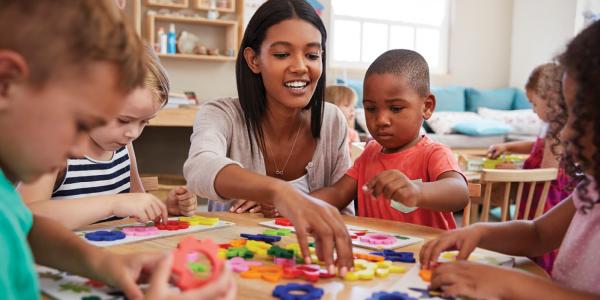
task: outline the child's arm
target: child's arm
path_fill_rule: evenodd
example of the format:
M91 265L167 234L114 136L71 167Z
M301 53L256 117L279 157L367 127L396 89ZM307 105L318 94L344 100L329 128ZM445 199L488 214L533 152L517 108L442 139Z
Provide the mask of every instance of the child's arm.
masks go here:
M33 254L37 263L103 282L123 290L129 299L233 299L236 291L235 281L227 269L220 278L203 288L190 290L182 293L174 293L169 289L169 282L172 260L163 253L135 253L124 255L115 254L104 249L92 246L57 223L49 219L34 215L34 221L28 239ZM149 286L145 296L136 282L140 281L146 281L150 274Z
M130 162L130 191L133 193L144 193L145 191L138 171L136 158L133 146L130 142L127 146Z
M51 197L59 172L55 172L42 175L41 177L34 182L30 183L22 183L18 185L17 190L20 194L24 202L28 205L33 204L31 203L47 200Z
M535 257L559 247L575 212L575 208L570 197L561 203L539 218L532 221L515 221L495 223L479 223L457 230L446 232L436 239L428 242L422 247L420 254L420 261L424 266L429 266L436 261L440 253L448 249L459 249L458 259L466 259L476 246L511 255Z
M431 282L430 289L434 290L441 289L445 297L451 297L462 296L477 299L570 299L583 300L592 299L599 300L600 296L574 290L560 285L550 280L524 272L517 271L510 269L464 261L460 261L440 265L434 269Z
M151 194L143 193L127 193L123 194L100 196L95 196L76 199L45 200L27 204L30 210L35 214L49 218L61 223L69 229L75 229L90 224L108 217L112 215L119 217L133 217L142 222L147 222L160 217L165 221L168 215L166 205L160 200Z
M333 185L328 187L324 187L315 191L311 192L310 195L316 198L323 200L336 207L340 210L345 208L356 196L357 192L357 181L353 178L347 175L345 175Z
M533 141L514 141L516 142L511 142L491 145L488 149L487 156L494 159L503 154L508 152L512 153L525 154L529 154L531 151L535 142Z
M464 208L468 202L468 191L464 179L458 172L452 171L445 172L438 176L437 180L433 182L419 182L410 180L406 175L397 170L386 170L371 179L366 185L367 192L371 192L376 197L381 195L390 200L399 202L409 207L417 207L440 211L457 211Z

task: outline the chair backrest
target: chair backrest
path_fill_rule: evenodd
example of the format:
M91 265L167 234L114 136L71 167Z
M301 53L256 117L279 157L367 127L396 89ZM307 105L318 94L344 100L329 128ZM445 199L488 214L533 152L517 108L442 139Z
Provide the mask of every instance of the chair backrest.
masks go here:
M557 168L547 168L543 169L515 170L484 169L481 178L481 182L485 187L482 203L482 211L481 220L487 223L489 216L493 185L504 185L504 193L501 205L501 221L509 220L509 208L511 193L511 188L513 184L517 185L516 195L514 199L515 203L514 215L510 217L510 219L517 219L522 204L525 205L523 218L528 219L532 206L537 185L542 183L542 191L538 200L533 218L537 218L544 213L545 202L546 203L551 182L557 178L558 172ZM522 198L524 189L527 184L528 187L527 198L524 204Z
M158 177L141 177L142 186L146 192L155 191L159 190L159 186Z
M477 198L481 197L481 184L472 183L468 183L468 192L469 200L463 211L462 226L463 227L470 225L471 206L472 202L471 199L473 198Z

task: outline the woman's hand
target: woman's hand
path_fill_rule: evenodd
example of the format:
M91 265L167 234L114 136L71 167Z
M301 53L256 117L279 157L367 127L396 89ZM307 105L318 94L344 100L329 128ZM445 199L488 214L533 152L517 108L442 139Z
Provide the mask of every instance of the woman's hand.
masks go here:
M456 258L458 260L466 260L472 252L479 244L483 235L483 233L480 226L473 225L463 228L445 232L437 238L426 242L420 251L419 258L421 265L429 269L435 265L441 252L448 250L458 250L459 252Z
M310 254L308 247L308 234L312 235L315 239L316 245L316 252L319 260L324 262L330 273L335 273L334 260L334 248L337 253L337 266L342 276L353 267L353 259L351 239L338 209L323 201L297 191L293 186L288 183L282 183L273 189L271 200L277 210L291 221L296 229L296 233L303 257L307 263L311 263Z
M254 213L261 212L261 205L260 205L253 201L238 199L239 200L235 200L230 208L230 212L235 213L243 213L247 212Z

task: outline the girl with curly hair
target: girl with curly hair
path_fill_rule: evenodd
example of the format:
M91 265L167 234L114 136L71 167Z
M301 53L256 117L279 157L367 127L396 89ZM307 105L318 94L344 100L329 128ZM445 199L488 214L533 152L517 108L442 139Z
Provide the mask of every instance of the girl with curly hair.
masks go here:
M420 252L420 262L426 267L432 267L443 250L455 248L459 250L458 262L438 265L432 273L431 289L441 289L446 296L465 296L480 299L598 299L600 295L600 260L597 253L600 246L600 207L596 183L600 178L600 155L596 152L600 144L600 27L600 22L594 22L570 42L565 53L559 57L560 63L566 70L562 83L568 114L566 125L561 134L561 139L566 142L565 159L572 176L584 175L573 194L541 217L532 221L514 221L499 223L480 223L458 230L448 232L426 243ZM526 273L493 266L477 264L464 261L477 246L511 255L537 256L560 247L554 266L552 281Z
M559 157L563 150L562 144L559 138L559 134L566 122L566 113L565 102L562 91L562 79L565 67L553 62L540 65L533 70L526 84L525 89L534 111L545 124L540 136L534 141L518 141L492 145L488 151L488 157L495 158L505 153L514 153L529 154L528 159L524 162L523 169L552 168L558 168L558 177L551 183L544 209L544 213L548 211L570 195L573 191L577 181L569 176L564 162ZM550 274L556 257L557 251L553 251L533 259ZM534 217L538 201L542 194L540 188L534 192L532 208L527 219L531 219ZM522 219L526 209L522 205L517 213L517 219ZM527 198L527 188L523 197Z

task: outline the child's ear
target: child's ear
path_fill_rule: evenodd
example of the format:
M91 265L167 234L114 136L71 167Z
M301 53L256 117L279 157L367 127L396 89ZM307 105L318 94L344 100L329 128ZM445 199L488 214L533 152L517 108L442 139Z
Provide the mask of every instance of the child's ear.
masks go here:
M434 96L431 92L424 98L423 115L423 119L428 120L431 116L435 109L436 103L435 94Z
M250 47L246 47L243 53L245 60L252 72L256 74L260 74L260 70L258 62L258 58L255 51Z
M29 75L29 68L24 58L19 54L13 51L0 49L0 109L4 108L8 103L8 96L10 88L19 81L21 81Z

